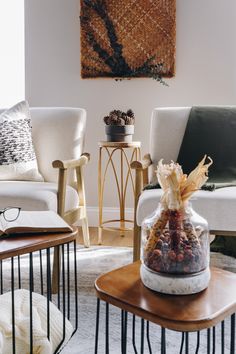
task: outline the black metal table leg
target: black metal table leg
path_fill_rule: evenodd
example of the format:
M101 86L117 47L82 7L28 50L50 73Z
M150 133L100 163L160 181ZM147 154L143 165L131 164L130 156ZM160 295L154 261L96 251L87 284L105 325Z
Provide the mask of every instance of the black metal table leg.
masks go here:
M235 315L234 313L231 317L231 334L230 349L230 354L235 354Z
M123 349L124 335L124 328L123 330L124 324L124 310L121 310L121 353L123 353Z
M20 260L20 256L17 257L18 263L18 288L21 289L21 267Z
M184 344L185 333L183 331L182 334L181 341L180 350L179 354L182 354L183 350Z
M100 300L101 299L97 298L97 305L96 316L96 320L95 337L95 352L93 353L97 354L98 352L98 344L99 328L100 312Z
M128 316L126 311L122 310L121 311L121 350L122 354L126 354L127 352L127 320Z
M70 319L70 256L69 243L67 243L67 317L69 321Z
M132 338L133 350L135 354L146 354L146 351L152 354L152 344L150 338L150 322L140 318L141 322L140 331L140 352L137 351L136 342L136 317L133 313L132 318ZM223 320L221 323L221 343L218 349L216 342L217 328L214 326L205 330L207 343L206 354L214 354L221 349L221 353L225 354L225 324ZM127 344L128 312L124 310L121 310L121 354L127 354ZM236 354L235 347L236 314L231 315L230 342L230 349L229 354ZM190 354L190 341L189 332L182 332L179 354ZM106 303L106 322L105 353L109 354L109 303ZM100 302L98 298L97 303L96 334L95 335L95 354L98 354L98 338ZM166 354L166 328L161 327L161 354ZM195 332L196 334L196 347L194 353L198 354L200 349L201 339L201 330ZM145 336L146 334L147 345L147 349L145 346ZM145 327L145 322L146 324L146 330Z
M51 291L51 275L50 258L50 249L47 249L47 258L46 260L47 264L46 268L47 276L47 337L50 341L50 309Z
M195 353L196 354L198 353L200 346L200 331L198 331L197 334L197 343Z
M166 343L165 332L165 328L162 327L161 330L161 354L166 354Z
M188 354L189 352L189 333L187 332L185 332L185 353Z
M30 288L29 296L30 314L30 354L33 354L33 308L32 299L34 288L34 283L33 279L34 275L33 268L33 256L31 252L29 255L29 290Z
M215 349L216 334L216 330L214 326L212 329L212 354L215 354L215 351L216 347Z
M224 348L225 336L225 330L224 321L222 321L221 324L221 354L224 354L225 352Z
M63 336L61 341L56 349L55 353L57 353L61 347L65 339L66 333L65 326L66 328L66 287L65 282L66 284L65 269L65 248L63 243L61 246L62 270L61 268L62 282L62 304L63 324ZM48 297L51 301L52 294L51 281L51 272L50 253L50 249L48 250L47 248L47 271L48 285L47 285L49 293ZM59 253L60 251L60 246L58 246L59 248ZM58 286L58 291L60 290ZM50 327L50 323L49 321L49 325Z
M12 257L11 260L11 290L12 308L12 350L13 354L17 353L16 352L15 334L15 306L14 289L14 257Z
M146 330L147 337L147 341L148 345L149 353L152 354L152 350L150 338L149 327L149 321L147 321Z
M209 327L207 330L207 354L211 354L210 353L211 344L210 346L211 335L211 330Z
M144 354L144 334L145 324L144 319L141 319L141 338L140 349L140 353L143 354Z
M106 314L105 327L106 325L105 334L105 353L108 354L109 354L109 303L106 303Z
M135 317L136 319L135 315L133 315L132 324L132 341L134 352L136 354L138 354L136 346L135 337Z
M75 303L75 328L73 334L77 331L78 327L78 290L77 273L77 265L76 248L76 242L74 239L73 243L74 251L74 277L75 293L74 297Z
M40 266L40 281L41 295L45 294L44 293L43 280L43 270L42 255L42 250L39 250Z
M1 259L0 264L0 293L3 294L3 263Z

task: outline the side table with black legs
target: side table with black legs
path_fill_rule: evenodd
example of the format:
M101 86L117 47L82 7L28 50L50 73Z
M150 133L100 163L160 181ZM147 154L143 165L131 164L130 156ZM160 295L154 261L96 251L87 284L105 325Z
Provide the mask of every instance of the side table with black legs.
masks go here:
M140 152L141 142L114 142L100 141L99 145L98 184L99 198L99 215L98 238L98 243L102 244L102 233L103 229L107 229L111 231L118 231L122 237L126 231L133 230L133 227L128 227L127 224L134 224L134 219L130 220L126 218L125 211L127 191L128 184L130 183L134 194L135 183L130 166L132 161L140 159ZM110 168L113 174L115 183L114 184L117 191L119 203L119 214L115 220L104 220L103 215L103 203L104 195L108 186L107 179L107 173ZM118 222L119 226L113 226L117 224Z
M79 318L78 311L77 271L76 250L76 240L78 232L77 227L73 227L73 231L64 233L36 233L16 235L12 235L5 237L2 236L0 242L0 292L1 304L10 305L9 326L8 321L3 325L8 309L4 307L1 308L1 315L3 319L1 322L1 347L0 352L9 353L38 353L46 350L45 345L46 338L50 343L52 353L59 353L70 337L77 331ZM60 265L58 257L57 293L53 295L52 288L52 283L53 251L57 248L60 255ZM6 296L10 298L6 303ZM4 349L11 347L11 351ZM72 323L69 325L68 319Z
M183 353L187 354L198 353L204 354L217 353L225 353L235 354L235 323L236 301L236 274L217 268L211 268L211 280L207 289L199 293L191 295L166 295L152 291L145 287L141 281L139 273L140 267L140 260L134 263L112 271L101 276L96 280L95 285L97 297L97 309L95 343L95 354L98 353L99 340L103 339L105 344L105 354L113 353L114 349L110 346L109 327L113 306L121 309L121 341L120 352L124 354L133 352L142 354L158 352L162 354L175 353ZM102 337L99 332L100 316L100 300L105 301L105 332ZM154 350L152 340L157 335L158 330L149 330L149 324L159 326L159 339L160 351ZM132 351L127 351L127 329L132 325L132 335L129 343L132 347ZM137 317L141 318L139 342L136 342L137 336L135 332ZM166 339L175 347L167 353ZM174 334L173 331L182 332ZM170 330L166 335L166 329Z

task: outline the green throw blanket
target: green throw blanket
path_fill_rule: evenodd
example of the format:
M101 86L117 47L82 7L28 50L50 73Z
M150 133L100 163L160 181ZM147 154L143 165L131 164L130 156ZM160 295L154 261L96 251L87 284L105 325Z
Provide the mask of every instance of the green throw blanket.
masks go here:
M205 154L209 155L213 160L213 164L209 170L209 176L208 183L202 187L202 189L215 191L213 189L236 185L236 107L192 107L177 161L182 166L185 173L190 173ZM236 257L236 237L230 237L217 236L211 246L211 250Z
M199 161L203 158L205 154L209 155L213 160L213 164L209 169L209 183L236 183L236 111L236 107L230 107L226 108L220 107L193 107L191 110L182 143L180 149L177 161L182 166L185 173L189 174L196 166Z
M208 182L201 188L212 192L216 189L231 186L236 186L236 107L192 107L179 153L177 161L182 167L184 172L188 174L194 169L200 160L207 154L213 159L213 164L209 170L209 177ZM232 255L236 257L236 237L226 237L218 236L211 245L211 250L221 252L228 255ZM155 184L144 187L147 189L160 188L158 184Z

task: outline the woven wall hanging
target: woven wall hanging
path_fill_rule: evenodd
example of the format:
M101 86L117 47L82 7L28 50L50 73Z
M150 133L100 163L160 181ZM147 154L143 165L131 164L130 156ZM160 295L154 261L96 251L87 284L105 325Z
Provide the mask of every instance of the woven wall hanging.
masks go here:
M176 0L81 0L81 11L80 15L81 31L81 72L82 78L91 78L106 77L121 78L144 77L151 77L155 78L155 72L159 72L164 77L174 77L175 67L176 11Z

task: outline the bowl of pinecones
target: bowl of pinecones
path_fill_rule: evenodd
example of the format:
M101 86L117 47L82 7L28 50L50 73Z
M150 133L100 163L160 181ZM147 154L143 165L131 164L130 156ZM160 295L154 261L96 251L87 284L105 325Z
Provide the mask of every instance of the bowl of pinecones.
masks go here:
M134 113L131 109L128 109L126 113L120 110L112 110L108 115L104 117L105 129L105 130L107 137L107 141L112 142L132 142L132 137L134 133L134 124L135 120Z

